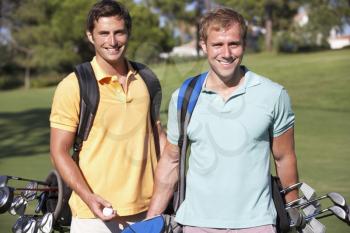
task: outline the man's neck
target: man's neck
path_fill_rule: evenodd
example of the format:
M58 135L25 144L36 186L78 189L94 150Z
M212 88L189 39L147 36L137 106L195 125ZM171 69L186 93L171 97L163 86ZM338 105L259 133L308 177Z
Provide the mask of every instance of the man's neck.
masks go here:
M243 81L244 74L243 70L240 68L236 70L236 71L232 76L227 78L218 76L213 70L209 70L209 76L206 85L206 87L214 91L219 92L223 91L224 92L228 91L231 92L238 88L238 87Z
M121 59L120 59L114 63L110 63L101 58L97 56L96 59L96 60L98 64L105 73L111 75L115 75L119 77L122 77L127 75L128 71L128 67L127 62L125 58Z

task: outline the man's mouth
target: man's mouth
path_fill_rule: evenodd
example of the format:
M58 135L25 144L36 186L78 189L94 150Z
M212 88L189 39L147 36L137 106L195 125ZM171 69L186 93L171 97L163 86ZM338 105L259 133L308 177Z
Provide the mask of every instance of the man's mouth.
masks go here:
M105 51L106 49L108 53L119 53L120 49L120 47L117 47L113 48L105 48Z
M235 58L230 58L232 59L220 59L216 60L221 64L224 65L228 65L232 64L235 60Z

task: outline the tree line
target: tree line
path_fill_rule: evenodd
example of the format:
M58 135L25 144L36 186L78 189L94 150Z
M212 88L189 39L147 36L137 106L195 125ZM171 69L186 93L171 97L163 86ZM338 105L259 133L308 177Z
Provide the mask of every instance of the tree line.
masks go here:
M350 0L223 0L185 0L181 1L167 0L147 0L139 1L121 0L130 11L133 21L133 28L130 42L128 46L128 57L145 63L158 62L160 52L169 52L175 46L192 39L198 41L198 22L202 14L206 11L219 6L227 6L232 7L241 13L247 20L249 30L248 38L254 51L266 50L271 51L274 47L278 50L295 50L317 46L326 46L326 39L332 27L341 25L350 18ZM90 59L94 53L85 36L85 23L87 12L97 0L1 0L0 11L0 84L10 82L13 77L24 77L26 87L30 86L30 77L44 75L46 82L50 83L50 77L60 77L64 74L71 72L74 65ZM302 6L308 13L309 21L306 26L301 27L294 23L293 19ZM262 33L257 36L253 28L260 28Z

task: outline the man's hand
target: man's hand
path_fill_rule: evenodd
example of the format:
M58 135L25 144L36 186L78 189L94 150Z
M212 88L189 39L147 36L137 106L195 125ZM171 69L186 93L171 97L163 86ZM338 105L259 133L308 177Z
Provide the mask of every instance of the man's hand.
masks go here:
M112 208L112 205L101 197L99 195L91 193L85 198L85 202L96 217L104 221L109 221L116 217L117 215L115 211L113 210L112 214L111 214L107 216L103 213L103 209L106 208Z

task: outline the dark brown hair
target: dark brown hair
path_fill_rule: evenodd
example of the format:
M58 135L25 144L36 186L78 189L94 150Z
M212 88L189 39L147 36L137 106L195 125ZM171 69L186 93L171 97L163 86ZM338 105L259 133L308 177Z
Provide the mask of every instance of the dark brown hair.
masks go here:
M243 41L244 45L246 40L247 28L246 23L242 15L230 8L218 8L208 12L201 18L200 23L200 39L204 42L206 42L208 37L208 30L210 27L221 28L226 28L232 25L233 24L238 23L240 27L241 31L241 37Z
M94 25L96 20L97 22L99 18L102 17L118 16L119 18L124 20L125 26L129 35L130 35L132 26L132 21L128 10L120 3L116 1L112 0L103 0L93 5L93 6L91 10L89 11L87 19L87 30L92 33L93 30L95 25Z

